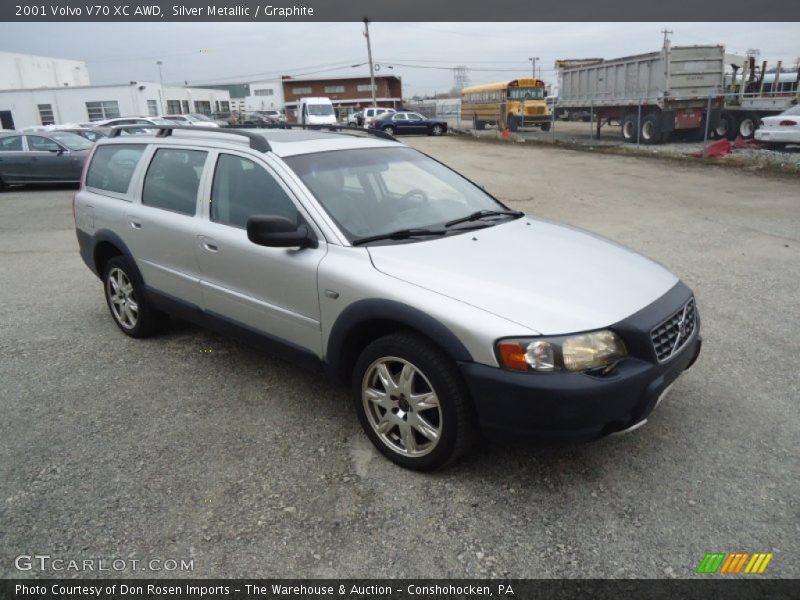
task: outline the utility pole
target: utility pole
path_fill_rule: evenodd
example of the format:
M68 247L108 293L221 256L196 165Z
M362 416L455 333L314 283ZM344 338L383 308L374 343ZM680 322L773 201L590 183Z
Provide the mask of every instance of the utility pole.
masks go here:
M164 93L163 80L162 65L163 63L160 59L157 63L159 73L160 91L159 95L160 99L161 111L161 115L165 115L166 113L164 102Z
M374 71L374 65L371 50L371 45L369 33L369 19L364 16L363 21L365 26L365 30L363 34L365 36L367 45L368 57L370 72L371 93L372 101L372 107L375 108L377 104L376 99L376 95Z
M670 39L669 41L668 35L670 35L674 33L674 31L665 29L660 32L664 34L663 48L667 48L669 44Z
M528 60L532 62L532 76L535 80L536 76L536 61L539 60L539 57L530 57Z

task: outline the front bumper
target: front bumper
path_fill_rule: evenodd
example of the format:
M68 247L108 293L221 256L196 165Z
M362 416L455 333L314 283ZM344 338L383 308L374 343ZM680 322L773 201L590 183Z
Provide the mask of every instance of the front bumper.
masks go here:
M512 371L471 362L461 362L459 366L473 398L482 430L489 436L506 439L587 440L634 427L646 419L668 387L696 361L702 347L699 316L692 336L680 351L665 362L659 363L652 354L652 348L641 339L645 334L649 342L649 331L680 304L674 301L676 297L689 299L691 292L680 283L662 299L621 323L611 327L625 336L631 355L621 361L609 375L592 375L585 373L558 373L542 374Z

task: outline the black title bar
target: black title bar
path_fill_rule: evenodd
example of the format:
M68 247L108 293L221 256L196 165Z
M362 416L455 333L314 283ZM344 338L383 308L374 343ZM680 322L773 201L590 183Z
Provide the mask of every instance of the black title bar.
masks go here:
M800 21L800 3L795 0L672 0L666 2L644 2L640 0L570 0L555 2L551 0L441 0L432 2L428 0L297 0L293 2L286 0L155 0L136 2L117 0L1 0L0 5L0 21L114 21L118 22L157 21L207 22L224 21L280 22L287 21L359 21L366 17L374 21L395 22L537 22L552 21L587 22L591 21L658 22L733 22Z

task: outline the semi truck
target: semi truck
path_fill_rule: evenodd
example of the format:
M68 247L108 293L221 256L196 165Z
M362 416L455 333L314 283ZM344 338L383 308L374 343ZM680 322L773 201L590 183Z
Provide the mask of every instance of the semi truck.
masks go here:
M798 101L797 74L782 73L780 62L775 74L768 73L765 61L758 70L753 58L726 54L722 45L671 46L667 40L660 51L608 60L592 59L558 61L559 81L558 111L588 112L596 122L598 136L603 125L616 121L620 124L623 141L657 144L667 141L674 134L679 133L691 139L703 139L708 132L709 137L752 138L762 116L778 114Z

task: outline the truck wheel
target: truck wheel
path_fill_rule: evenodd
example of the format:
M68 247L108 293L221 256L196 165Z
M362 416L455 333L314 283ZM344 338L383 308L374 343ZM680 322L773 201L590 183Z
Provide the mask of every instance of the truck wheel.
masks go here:
M662 141L662 137L659 114L651 113L642 118L641 131L640 130L641 142L649 145L660 144Z
M621 133L624 141L630 143L634 143L637 141L638 121L637 115L633 114L628 114L622 119L621 126Z
M541 125L541 129L543 132L547 132L550 131L551 127L551 123L549 122L543 122Z
M518 131L519 127L519 119L513 115L509 114L507 118L508 127L510 131L514 132Z
M417 335L403 332L391 334L378 339L367 346L358 359L352 381L354 405L364 431L378 450L395 463L414 470L430 471L454 462L471 446L476 437L477 429L474 408L465 385L455 364L432 343Z
M746 113L741 116L739 123L738 132L743 139L753 139L754 133L758 126L758 116L753 113Z
M732 141L737 136L737 123L735 117L730 113L724 110L720 115L716 127L711 132L711 136L715 139L721 139L725 138Z

